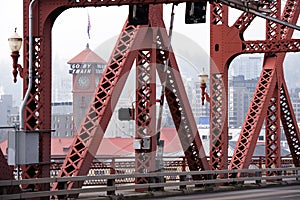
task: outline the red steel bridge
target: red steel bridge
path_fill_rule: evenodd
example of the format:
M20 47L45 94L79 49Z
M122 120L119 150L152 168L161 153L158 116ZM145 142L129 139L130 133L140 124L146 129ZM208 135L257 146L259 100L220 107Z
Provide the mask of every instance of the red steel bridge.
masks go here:
M265 121L266 137L266 168L277 168L281 167L280 158L280 124L282 124L295 166L300 168L300 135L284 76L283 69L283 63L286 53L300 51L300 40L292 38L294 29L289 25L295 25L298 19L300 8L300 0L286 0L285 5L282 10L281 0L267 1L259 1L268 11L265 16L272 17L266 20L266 40L245 41L243 35L257 15L248 7L242 7L231 2L243 3L248 5L249 1L237 1L215 0L209 1L210 7L209 19L210 27L210 54L211 58L210 69L210 155L207 159L184 87L176 59L168 42L169 37L162 16L164 4L169 3L207 3L206 0L53 0L38 0L33 5L32 19L33 25L32 35L33 43L32 52L29 52L29 8L30 0L23 0L24 22L24 60L22 74L24 90L24 95L28 87L29 54L33 57L33 85L24 110L24 130L40 131L39 138L39 162L44 164L26 165L22 166L22 179L49 177L50 167L50 153L51 132L44 131L51 129L51 84L51 29L57 17L64 11L70 8L92 6L96 7L107 6L137 5L148 8L148 15L146 21L140 24L130 22L130 17L125 23L113 50L105 70L75 137L59 173L59 177L86 175L88 171L103 137L130 70L136 62L136 97L134 113L136 128L135 138L141 142L141 147L135 150L135 167L136 173L148 173L156 170L155 161L159 137L157 133L156 110L156 90L155 83L159 81L166 84L165 97L167 101L187 162L190 171L233 169L244 169L249 167L259 134ZM230 62L237 56L248 53L264 53L264 60L261 73L252 99L232 158L228 160L228 70ZM6 180L15 179L2 152L0 150L0 179ZM244 10L231 27L228 23L229 11L229 6ZM29 186L39 190L50 190L49 184L38 184ZM69 189L83 186L81 182L73 182L66 185ZM148 178L136 178L136 184L149 182ZM53 191L62 187L58 184L54 184ZM155 80L157 72L160 80ZM146 148L146 140L151 142ZM193 179L202 179L199 175Z

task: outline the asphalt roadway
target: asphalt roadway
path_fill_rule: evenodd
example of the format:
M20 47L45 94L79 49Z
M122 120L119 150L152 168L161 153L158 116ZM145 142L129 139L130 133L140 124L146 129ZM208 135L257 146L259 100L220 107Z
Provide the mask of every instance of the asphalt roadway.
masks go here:
M107 196L102 193L102 195L98 193L94 194L81 194L78 199L101 200L144 200L148 199L163 200L300 200L300 186L299 182L292 184L279 184L263 185L244 186L236 187L228 186L214 187L210 189L189 189L185 190L167 189L162 192L156 192L140 193L131 191L118 191L115 196Z
M155 198L155 200L300 200L300 185L293 185L291 186L281 186L256 189L248 189L235 191L217 192L204 193L198 194L194 194L179 196L165 197Z

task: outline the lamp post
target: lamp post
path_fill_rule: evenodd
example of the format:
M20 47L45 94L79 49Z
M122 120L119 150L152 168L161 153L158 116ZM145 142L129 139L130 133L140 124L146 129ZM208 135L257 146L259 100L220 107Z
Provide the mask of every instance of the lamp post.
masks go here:
M206 84L208 79L208 73L207 75L204 71L204 68L203 71L198 75L200 80L201 96L202 105L204 105L204 101L207 100L205 101L210 102L210 98L206 91L205 92L206 88Z
M11 51L12 51L11 56L13 60L13 71L12 71L14 79L14 83L18 82L17 81L17 77L18 71L20 72L20 76L23 77L23 69L21 65L17 63L19 62L18 61L19 55L20 57L19 51L22 45L22 39L17 33L15 27L15 31L9 39L8 37L8 41Z

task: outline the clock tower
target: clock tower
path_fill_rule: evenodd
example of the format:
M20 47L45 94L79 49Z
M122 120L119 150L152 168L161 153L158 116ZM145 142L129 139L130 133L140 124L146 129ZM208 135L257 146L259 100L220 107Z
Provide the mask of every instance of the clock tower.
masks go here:
M67 62L70 66L69 73L72 74L72 79L73 85L72 83L73 103L73 130L76 132L79 127L82 120L85 114L87 108L91 100L93 94L105 67L106 63L102 58L95 53L89 48L89 44L88 43L85 49L69 61Z

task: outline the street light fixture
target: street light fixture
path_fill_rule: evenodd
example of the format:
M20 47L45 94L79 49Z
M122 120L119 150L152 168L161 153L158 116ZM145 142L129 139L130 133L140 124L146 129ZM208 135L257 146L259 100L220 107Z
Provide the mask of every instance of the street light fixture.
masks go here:
M204 105L204 100L207 100L205 101L210 102L210 98L209 96L205 90L206 89L206 85L208 78L208 74L205 73L204 69L203 67L203 71L198 75L200 80L201 95L202 105Z
M21 78L23 75L23 69L21 65L17 63L19 62L18 61L19 55L20 57L19 51L22 45L22 39L17 33L15 27L15 31L9 39L8 37L8 42L12 52L11 56L13 60L13 71L12 71L14 79L14 83L18 82L17 81L17 76L19 70L20 74Z

